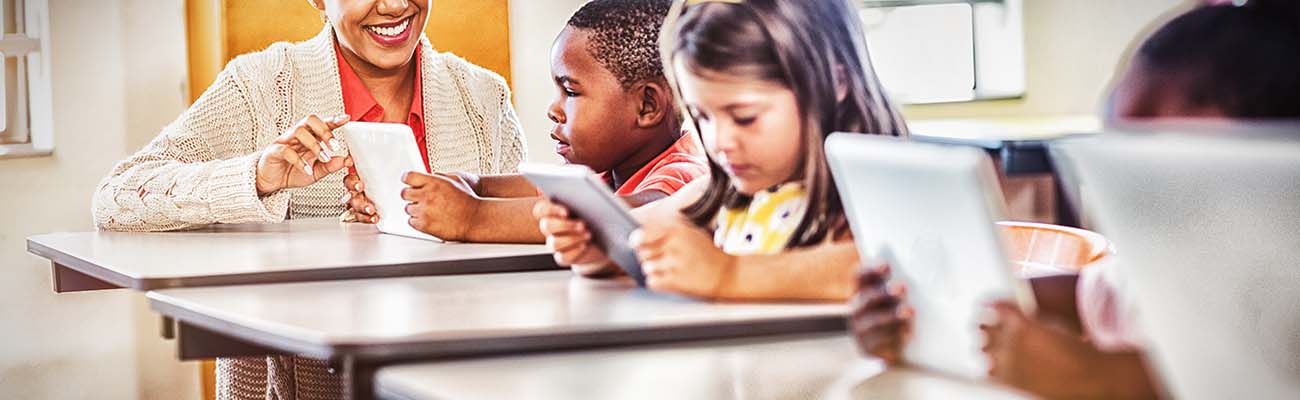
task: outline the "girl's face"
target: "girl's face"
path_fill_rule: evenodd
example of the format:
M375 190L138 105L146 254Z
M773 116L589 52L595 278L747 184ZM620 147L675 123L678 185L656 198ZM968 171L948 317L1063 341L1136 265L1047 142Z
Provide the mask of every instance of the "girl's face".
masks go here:
M354 68L386 71L405 67L411 60L427 21L430 0L312 0L314 5L325 12L336 33L336 37L346 56L351 54L356 57L347 57ZM362 65L355 65L358 60Z
M750 195L802 177L803 148L801 115L794 92L784 86L768 82L740 80L710 73L703 76L693 73L686 68L681 60L676 60L673 67L679 79L679 88L687 108L699 126L705 146L711 157L726 170L737 192Z

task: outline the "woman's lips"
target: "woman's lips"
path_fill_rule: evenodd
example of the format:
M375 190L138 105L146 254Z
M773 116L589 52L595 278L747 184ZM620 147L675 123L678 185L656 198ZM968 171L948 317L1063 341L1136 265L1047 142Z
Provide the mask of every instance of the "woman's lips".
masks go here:
M408 17L402 20L385 24L369 25L364 27L365 30L373 40L382 46L389 47L395 47L403 44L412 37L412 17Z

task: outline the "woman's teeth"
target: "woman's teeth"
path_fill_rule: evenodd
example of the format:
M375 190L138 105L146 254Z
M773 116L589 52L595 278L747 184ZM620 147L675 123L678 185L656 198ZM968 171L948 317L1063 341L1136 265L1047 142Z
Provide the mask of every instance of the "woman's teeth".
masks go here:
M409 27L410 20L409 18L398 25L390 27L369 26L366 28L380 35L392 37L403 34Z

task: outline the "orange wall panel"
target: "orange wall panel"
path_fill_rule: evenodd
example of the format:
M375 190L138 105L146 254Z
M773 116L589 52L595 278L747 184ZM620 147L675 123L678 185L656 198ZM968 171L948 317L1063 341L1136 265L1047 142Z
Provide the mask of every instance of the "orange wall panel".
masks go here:
M320 13L304 0L188 0L188 9L192 98L196 98L214 77L211 54L220 54L217 72L229 60L240 54L262 50L272 43L279 41L299 41L307 39L319 32L323 25ZM510 62L508 0L432 0L429 20L425 32L436 49L457 54L476 64L496 72L510 81Z

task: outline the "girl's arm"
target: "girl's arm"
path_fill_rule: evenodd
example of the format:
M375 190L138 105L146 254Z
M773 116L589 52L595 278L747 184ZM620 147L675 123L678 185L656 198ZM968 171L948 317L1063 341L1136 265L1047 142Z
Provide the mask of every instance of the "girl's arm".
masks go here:
M716 298L729 300L821 300L840 301L848 299L853 293L855 284L854 277L859 258L853 241L844 241L823 244L813 247L794 249L778 254L738 256L732 272L723 276Z

